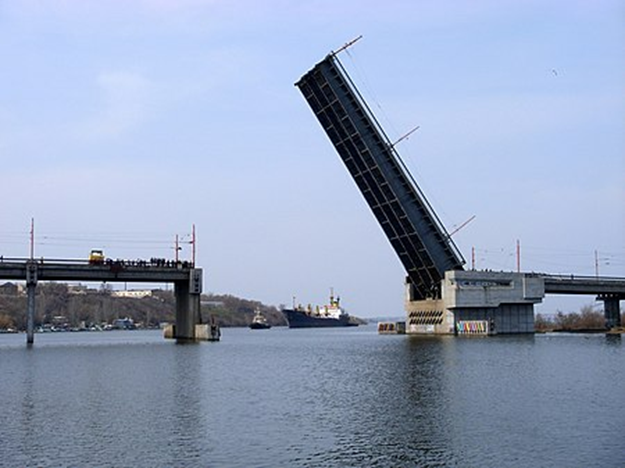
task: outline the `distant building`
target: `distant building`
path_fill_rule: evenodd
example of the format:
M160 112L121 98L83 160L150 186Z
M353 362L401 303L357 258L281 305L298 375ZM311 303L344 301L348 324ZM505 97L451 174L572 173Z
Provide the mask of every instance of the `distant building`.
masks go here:
M110 294L115 297L133 298L138 299L146 297L151 297L153 294L152 290L122 290L118 291L114 291Z
M77 285L69 285L68 287L68 291L70 295L85 295L88 293L89 289L88 287L84 285L79 284Z

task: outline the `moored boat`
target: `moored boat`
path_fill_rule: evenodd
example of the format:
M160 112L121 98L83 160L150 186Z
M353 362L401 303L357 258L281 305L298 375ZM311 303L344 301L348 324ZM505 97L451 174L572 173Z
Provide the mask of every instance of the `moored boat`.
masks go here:
M377 326L377 330L379 334L405 334L406 330L406 326L405 321L398 321L396 322L379 322Z

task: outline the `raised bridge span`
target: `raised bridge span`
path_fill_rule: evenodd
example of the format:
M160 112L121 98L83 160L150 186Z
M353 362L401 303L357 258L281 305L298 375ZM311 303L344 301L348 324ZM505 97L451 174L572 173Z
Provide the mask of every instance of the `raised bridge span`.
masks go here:
M441 334L457 333L465 322L480 322L488 324L499 333L534 333L534 304L541 302L546 294L594 294L604 301L607 327L621 326L619 301L625 298L625 278L597 278L524 273L463 270L464 260L452 240L396 150L396 144L391 142L335 54L331 52L295 83L345 165L406 270L406 293L407 333Z
M171 261L161 259L143 260L108 260L97 263L91 263L86 260L60 259L48 259L42 258L32 259L10 258L0 257L0 280L26 281L27 293L27 343L32 344L34 340L34 326L36 286L39 281L129 282L152 283L173 283L176 302L176 318L174 337L179 341L192 341L196 339L196 325L201 324L200 307L200 297L202 290L202 270L189 262Z
M464 260L423 193L415 182L387 136L364 101L334 53L331 53L308 72L296 83L351 175L406 270L414 298L418 300L433 297L440 297L440 285L446 271L463 269Z

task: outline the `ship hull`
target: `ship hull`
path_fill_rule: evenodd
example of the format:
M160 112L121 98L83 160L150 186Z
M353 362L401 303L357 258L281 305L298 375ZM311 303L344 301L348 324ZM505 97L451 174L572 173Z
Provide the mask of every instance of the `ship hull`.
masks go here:
M349 317L345 316L340 318L324 317L310 315L302 311L290 309L283 309L282 311L288 323L289 328L310 328L343 327L356 326L359 324L351 322Z

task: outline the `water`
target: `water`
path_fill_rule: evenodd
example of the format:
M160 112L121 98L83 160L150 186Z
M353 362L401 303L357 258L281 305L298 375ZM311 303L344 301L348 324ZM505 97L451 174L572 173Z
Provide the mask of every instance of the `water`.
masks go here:
M38 334L33 349L26 348L24 335L0 335L0 466L5 467L401 467L413 466L500 467L625 467L625 347L620 338L597 335L476 338L381 336L370 326L346 329L272 330L225 329L221 342L182 346L163 340L158 332L127 332Z

